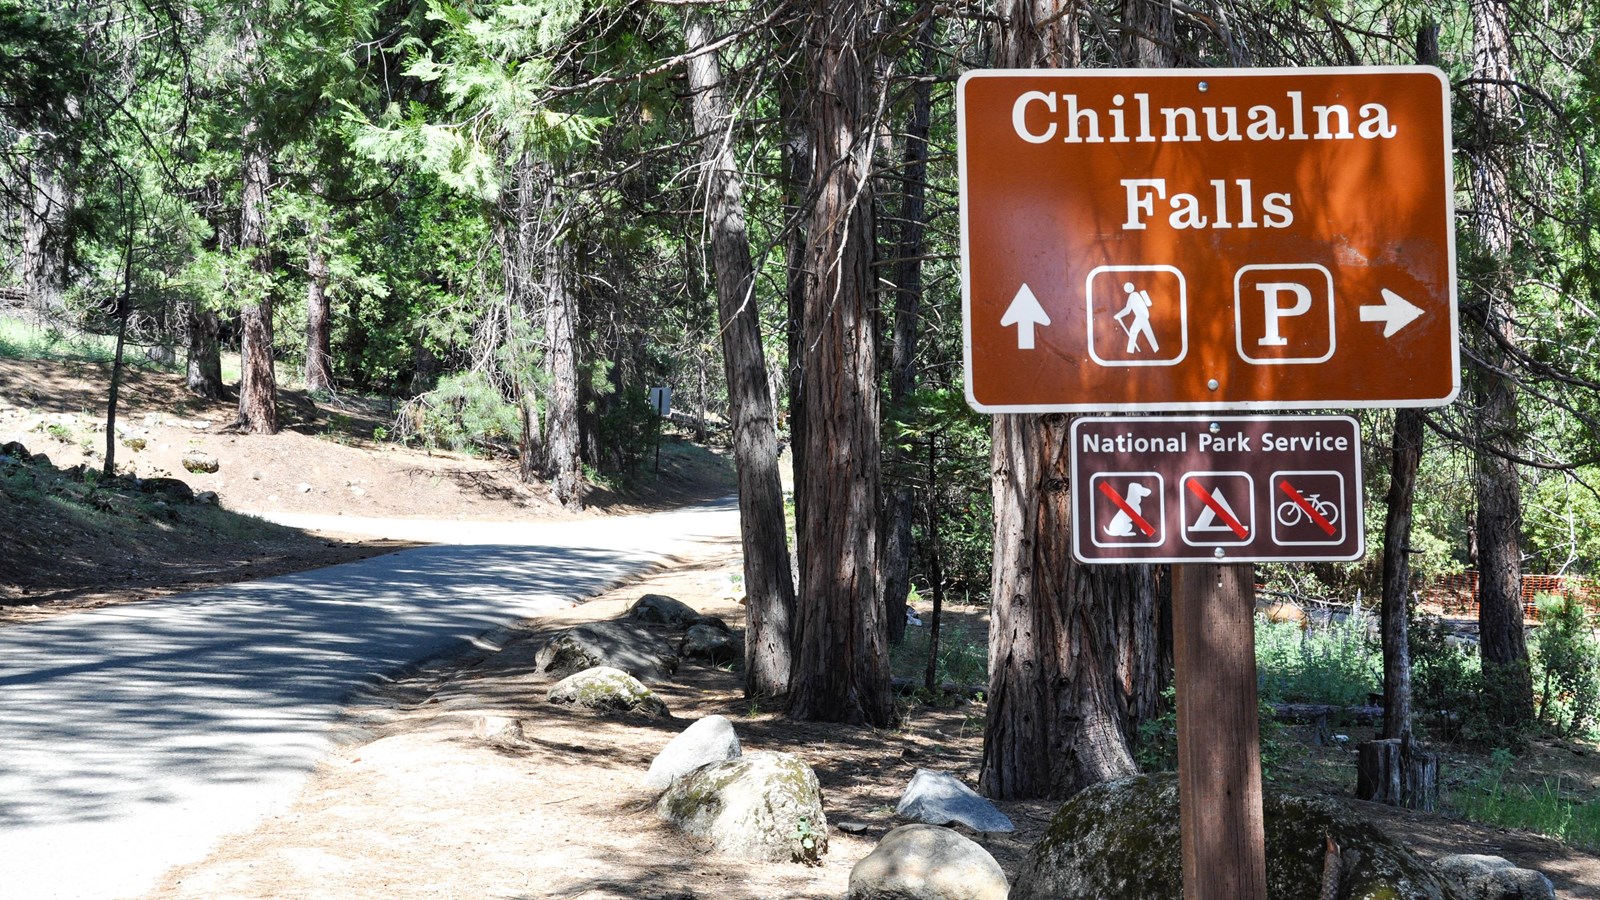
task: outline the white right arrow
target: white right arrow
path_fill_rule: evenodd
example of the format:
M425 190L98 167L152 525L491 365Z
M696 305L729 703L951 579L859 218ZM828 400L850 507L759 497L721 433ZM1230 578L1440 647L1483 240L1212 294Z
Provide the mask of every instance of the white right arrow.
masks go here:
M1051 321L1028 285L1023 283L1000 321L1002 327L1018 326L1018 349L1034 349L1034 331L1036 325L1049 326Z
M1388 289L1382 289L1381 294L1384 301L1383 305L1360 306L1360 320L1364 322L1385 322L1383 337L1388 338L1422 315L1424 311Z

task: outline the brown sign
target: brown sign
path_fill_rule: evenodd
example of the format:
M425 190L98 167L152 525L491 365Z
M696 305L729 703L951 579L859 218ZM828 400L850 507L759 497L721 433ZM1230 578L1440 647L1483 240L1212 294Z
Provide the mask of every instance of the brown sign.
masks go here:
M1082 562L1235 562L1356 560L1364 554L1364 539L1359 428L1354 418L1329 416L1282 417L1085 417L1072 423L1073 553Z
M968 400L982 412L1009 412L1433 406L1452 400L1460 386L1455 295L1448 85L1438 69L1403 67L1378 69L982 71L965 74L958 89L965 348Z

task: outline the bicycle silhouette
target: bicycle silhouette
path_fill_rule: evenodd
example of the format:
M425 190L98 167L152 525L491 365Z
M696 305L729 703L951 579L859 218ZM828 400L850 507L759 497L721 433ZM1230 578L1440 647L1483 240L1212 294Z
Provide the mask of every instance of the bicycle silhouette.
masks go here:
M1275 513L1277 521L1285 527L1292 527L1309 518L1305 508L1297 502L1291 500L1284 502L1277 507ZM1329 526L1337 523L1339 515L1337 506L1334 502L1322 500L1319 493L1303 494L1304 499Z

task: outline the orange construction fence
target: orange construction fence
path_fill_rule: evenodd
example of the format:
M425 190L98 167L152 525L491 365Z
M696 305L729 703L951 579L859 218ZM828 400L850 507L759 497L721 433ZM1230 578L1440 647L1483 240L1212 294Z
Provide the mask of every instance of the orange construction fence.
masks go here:
M1547 594L1575 597L1593 613L1600 613L1600 580L1578 576L1548 575L1524 575L1522 579L1521 594L1526 616L1537 619L1536 597ZM1477 614L1479 602L1479 572L1469 570L1460 574L1441 576L1420 592L1422 602L1440 605L1447 612L1470 614Z

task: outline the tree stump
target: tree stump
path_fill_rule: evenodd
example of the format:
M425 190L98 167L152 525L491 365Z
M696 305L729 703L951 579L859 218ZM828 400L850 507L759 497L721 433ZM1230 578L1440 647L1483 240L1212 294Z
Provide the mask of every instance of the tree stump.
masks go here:
M1399 738L1366 741L1358 746L1358 781L1356 794L1358 799L1432 812L1437 804L1438 789L1438 755Z

